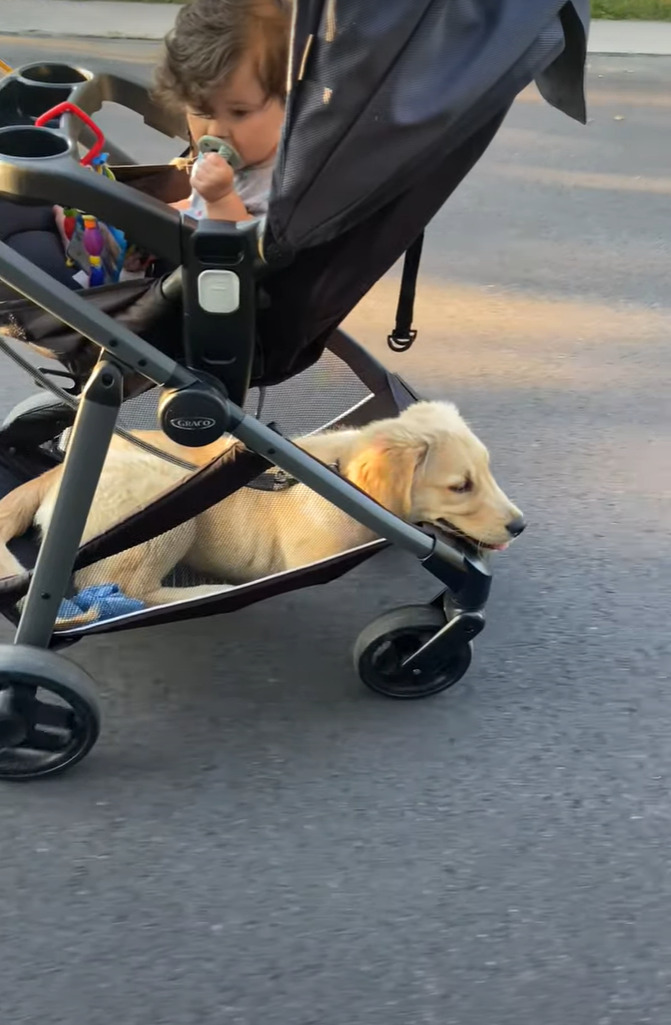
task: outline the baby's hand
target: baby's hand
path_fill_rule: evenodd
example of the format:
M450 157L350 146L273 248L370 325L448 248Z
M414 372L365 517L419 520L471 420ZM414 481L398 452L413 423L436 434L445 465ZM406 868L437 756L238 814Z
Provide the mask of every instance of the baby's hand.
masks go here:
M233 192L234 174L232 167L223 157L216 153L207 153L202 160L198 161L194 167L191 183L194 188L207 203L216 203L225 198Z

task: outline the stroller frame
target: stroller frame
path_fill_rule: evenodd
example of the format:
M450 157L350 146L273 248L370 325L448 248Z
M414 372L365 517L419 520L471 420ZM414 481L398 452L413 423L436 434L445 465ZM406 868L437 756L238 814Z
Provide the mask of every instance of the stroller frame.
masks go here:
M53 630L62 598L66 594L85 525L124 397L124 379L130 373L140 374L164 390L158 410L161 428L181 445L205 445L229 433L256 456L256 473L270 463L296 478L378 535L414 555L442 585L442 592L429 606L410 606L387 614L364 630L355 649L355 659L365 684L393 697L422 697L443 690L461 678L470 664L472 639L482 630L491 577L487 565L470 550L459 549L398 518L346 480L241 408L250 381L255 335L256 286L261 276L253 228L188 220L151 197L83 169L77 160L80 124L67 113L57 126L36 127L31 123L0 129L0 194L28 201L47 201L51 197L86 209L123 229L150 237L157 253L181 267L164 285L165 296L182 296L185 313L185 362L175 361L0 242L0 280L101 348L101 355L83 391L65 457L62 480L52 518L41 545L12 646L0 646L0 779L25 779L54 774L80 760L97 741L100 713L85 673L47 649L60 644ZM121 92L127 105L146 114L147 95L125 87L120 79L96 79L88 73L76 71L82 83L67 94L90 113ZM221 312L204 309L199 287L205 273L228 290L234 277L238 307ZM385 645L398 634L414 636L414 644L400 656L392 672L380 673L376 661ZM59 706L37 699L38 687L58 697ZM20 69L14 84L32 94ZM50 109L44 97L37 106Z

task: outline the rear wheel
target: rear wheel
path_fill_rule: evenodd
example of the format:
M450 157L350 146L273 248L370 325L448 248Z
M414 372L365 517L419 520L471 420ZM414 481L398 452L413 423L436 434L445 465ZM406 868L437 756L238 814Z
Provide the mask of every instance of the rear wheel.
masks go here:
M25 781L57 774L77 763L91 750L98 738L100 729L100 712L91 679L83 669L52 652L25 646L1 645L0 650L0 780Z

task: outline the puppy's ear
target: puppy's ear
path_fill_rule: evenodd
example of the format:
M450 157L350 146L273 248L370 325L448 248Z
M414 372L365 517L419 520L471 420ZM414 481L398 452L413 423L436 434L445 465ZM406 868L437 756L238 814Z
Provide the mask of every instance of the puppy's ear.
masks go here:
M426 456L428 449L427 444L407 445L394 445L383 442L379 442L359 453L347 468L347 477L355 484L383 506L401 518L408 519L412 508L412 491L415 473L420 463Z

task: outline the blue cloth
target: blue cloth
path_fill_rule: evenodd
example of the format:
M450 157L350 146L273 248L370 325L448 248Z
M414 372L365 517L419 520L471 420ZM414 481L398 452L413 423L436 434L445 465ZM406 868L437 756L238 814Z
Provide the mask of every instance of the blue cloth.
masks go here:
M125 596L116 584L104 584L86 588L70 599L65 599L61 604L59 610L59 618L65 620L77 617L84 613L95 610L98 619L103 620L141 610L146 606L142 601Z

